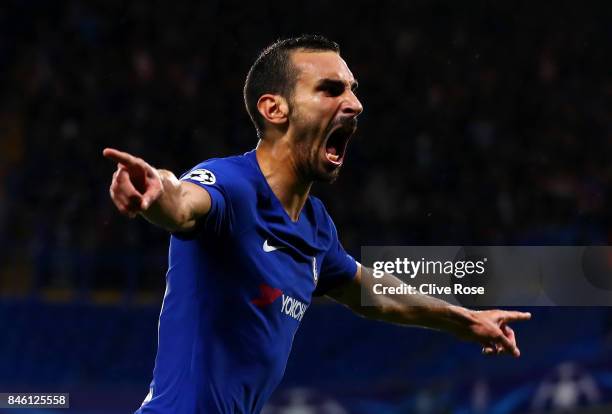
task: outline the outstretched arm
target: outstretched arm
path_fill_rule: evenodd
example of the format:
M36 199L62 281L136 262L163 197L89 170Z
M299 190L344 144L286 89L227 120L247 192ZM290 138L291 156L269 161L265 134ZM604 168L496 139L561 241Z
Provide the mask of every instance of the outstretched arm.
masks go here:
M113 175L112 181L109 191L112 199L119 212L130 217L140 214L150 222L171 232L187 232L193 229L198 219L208 213L211 207L211 201L210 196L206 190L192 183L178 180L176 176L170 171L156 169L141 159L124 152L106 147L102 153L106 157L118 163L117 169Z
M497 310L475 311L452 305L446 302L426 295L414 294L385 296L372 294L372 286L374 279L371 275L371 269L358 265L357 273L353 282L330 291L327 295L333 299L347 306L355 312L367 318L380 320L398 324L419 326L449 332L462 339L481 343L484 354L497 354L506 353L516 357L520 356L514 332L507 324L511 322L531 319L531 314L523 312ZM383 281L385 286L400 286L402 282L396 277L386 274L384 278L378 279L376 283ZM372 306L363 306L361 302L361 293L362 285L369 296L368 299Z

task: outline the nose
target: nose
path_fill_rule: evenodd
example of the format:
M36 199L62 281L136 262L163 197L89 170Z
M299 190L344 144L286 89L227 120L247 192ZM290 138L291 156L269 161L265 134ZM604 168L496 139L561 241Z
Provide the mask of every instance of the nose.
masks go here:
M343 103L342 112L343 114L350 115L355 117L363 112L363 107L361 103L357 97L354 92L349 90Z

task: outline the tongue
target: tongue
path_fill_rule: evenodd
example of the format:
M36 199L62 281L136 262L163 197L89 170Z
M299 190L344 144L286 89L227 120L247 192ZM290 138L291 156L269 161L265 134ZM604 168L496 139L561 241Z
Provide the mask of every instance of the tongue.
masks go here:
M328 154L336 155L337 153L337 151L335 147L331 146L326 149Z

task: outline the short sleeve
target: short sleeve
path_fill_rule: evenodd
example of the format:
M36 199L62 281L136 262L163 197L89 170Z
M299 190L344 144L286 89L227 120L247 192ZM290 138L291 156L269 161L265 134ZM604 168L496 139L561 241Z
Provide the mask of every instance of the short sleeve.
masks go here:
M181 176L179 180L193 183L203 188L209 193L211 200L211 208L209 212L197 226L196 232L205 232L220 235L231 230L232 204L223 177L228 176L226 168L220 160L210 160L199 164Z
M329 217L329 224L331 228L331 244L322 262L319 280L317 287L314 293L315 296L320 296L325 294L330 290L354 279L357 269L357 265L356 260L345 251L339 240L335 226Z

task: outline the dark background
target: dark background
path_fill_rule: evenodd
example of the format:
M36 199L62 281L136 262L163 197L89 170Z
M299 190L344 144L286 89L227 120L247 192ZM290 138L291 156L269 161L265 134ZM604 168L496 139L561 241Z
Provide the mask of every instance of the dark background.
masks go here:
M315 194L322 198L335 221L345 247L357 257L363 244L488 244L581 245L610 243L612 122L611 7L607 2L454 2L450 1L304 2L177 1L173 2L50 1L4 1L0 6L0 324L0 392L36 390L72 393L74 413L132 412L147 393L155 354L157 318L163 294L168 235L139 219L131 221L117 214L107 193L114 165L100 156L103 147L112 146L139 155L153 165L180 174L204 159L249 151L258 141L242 102L243 80L258 51L279 37L318 32L340 43L342 54L360 84L358 95L365 108L340 179L333 185L316 185ZM286 376L267 412L289 414L305 406L318 413L548 412L560 407L599 406L612 400L612 365L608 309L531 309L535 320L516 328L524 355L521 360L482 358L476 346L459 343L442 334L361 321L337 306L323 303L311 307L296 338Z

